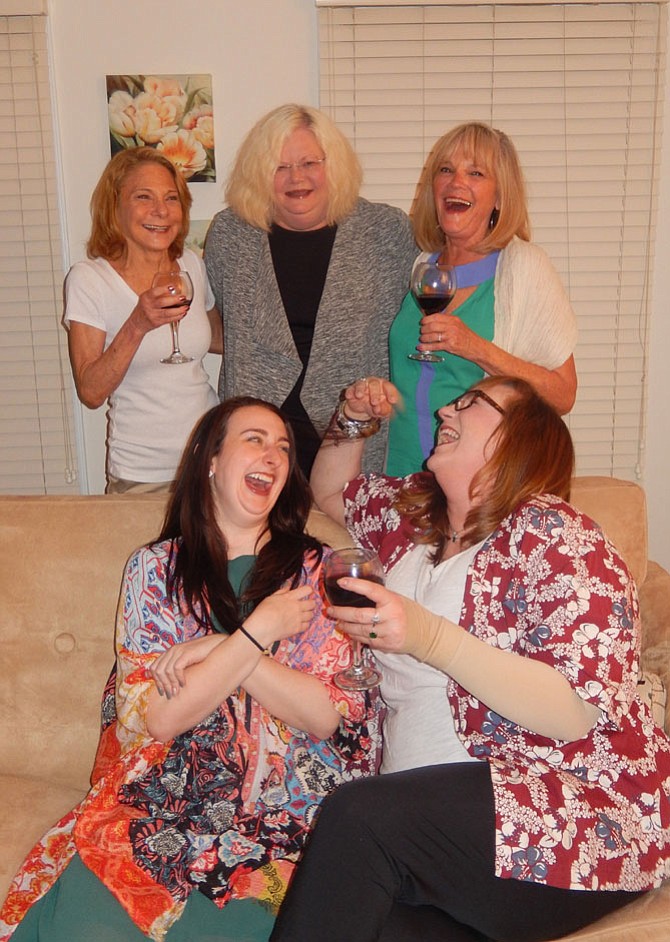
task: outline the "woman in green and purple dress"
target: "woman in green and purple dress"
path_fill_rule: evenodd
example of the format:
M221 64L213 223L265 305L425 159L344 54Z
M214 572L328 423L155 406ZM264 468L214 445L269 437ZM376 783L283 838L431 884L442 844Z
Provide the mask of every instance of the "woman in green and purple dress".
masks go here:
M400 476L419 471L435 443L438 408L455 398L486 375L513 375L526 380L562 415L574 405L577 383L573 354L577 336L575 316L558 274L544 251L530 242L530 229L522 171L514 145L505 134L480 123L467 123L454 128L437 141L424 168L412 215L417 244L444 264L455 267L457 288L453 300L442 313L424 316L410 292L406 296L390 330L390 378L403 396L404 409L398 410L390 425L386 473ZM408 359L408 354L416 350L438 352L445 362L431 363Z

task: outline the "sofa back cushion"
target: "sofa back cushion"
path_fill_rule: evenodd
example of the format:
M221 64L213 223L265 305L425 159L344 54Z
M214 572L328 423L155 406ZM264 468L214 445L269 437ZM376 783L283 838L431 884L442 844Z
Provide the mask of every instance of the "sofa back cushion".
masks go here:
M100 697L114 660L114 620L124 563L133 549L155 536L160 528L165 501L151 497L0 497L0 570L3 580L1 619L0 706L0 752L3 768L17 775L36 774L31 764L37 756L45 779L72 786L86 786L97 742Z
M579 476L572 481L571 502L600 525L625 560L638 586L642 584L646 576L648 547L647 514L645 494L642 488L634 482L602 476Z

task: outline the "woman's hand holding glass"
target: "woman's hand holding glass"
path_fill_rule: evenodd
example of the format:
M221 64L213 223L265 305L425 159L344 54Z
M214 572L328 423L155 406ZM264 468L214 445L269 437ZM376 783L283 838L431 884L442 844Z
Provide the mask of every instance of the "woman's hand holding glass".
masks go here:
M464 323L457 314L439 313L423 317L420 322L419 344L417 348L421 351L430 350L447 352L473 362L483 361L486 355L486 346L487 342Z
M156 272L152 282L152 287L161 290L159 297L163 310L175 315L169 319L172 336L172 351L170 355L161 359L161 363L177 365L193 361L193 357L185 355L180 351L178 333L179 322L189 309L194 293L192 281L188 273L178 269L173 269L167 272Z
M374 607L329 606L328 614L338 621L338 629L349 635L352 641L367 645L375 650L391 653L407 653L410 643L410 630L407 620L402 596L381 585L365 579L342 577L338 581L341 588L364 596L372 602Z
M384 571L380 560L374 551L361 547L351 546L334 551L326 560L323 570L325 594L330 603L337 608L375 609L370 615L368 622L373 630L379 620L379 615L372 600L364 593L348 590L344 585L348 577L354 581L384 585ZM343 690L366 690L377 686L382 678L379 672L364 660L360 642L352 637L352 650L353 660L349 667L336 673L334 677L335 684ZM377 637L372 629L367 638Z
M433 317L438 313L445 310L451 302L456 291L456 281L453 268L449 265L441 263L439 259L425 259L420 256L415 263L411 274L410 285L411 291L424 316L421 323ZM407 358L424 362L437 363L442 362L443 358L433 352L425 350L418 350L409 353ZM436 331L437 342L441 342L441 335Z

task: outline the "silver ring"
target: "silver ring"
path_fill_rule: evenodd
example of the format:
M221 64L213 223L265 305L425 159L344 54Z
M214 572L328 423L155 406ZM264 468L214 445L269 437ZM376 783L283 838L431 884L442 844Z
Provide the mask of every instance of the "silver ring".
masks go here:
M372 617L371 623L374 627L375 626L379 623L380 619L380 615L376 609Z
M437 337L437 342L442 342L442 333L440 332Z

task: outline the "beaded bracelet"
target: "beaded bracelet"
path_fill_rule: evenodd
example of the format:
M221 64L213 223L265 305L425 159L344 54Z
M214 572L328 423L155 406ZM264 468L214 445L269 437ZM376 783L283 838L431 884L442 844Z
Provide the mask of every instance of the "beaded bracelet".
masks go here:
M243 625L240 625L238 630L242 632L244 636L256 646L261 653L265 654L266 652L265 648L259 643L259 641L255 638L245 629Z

